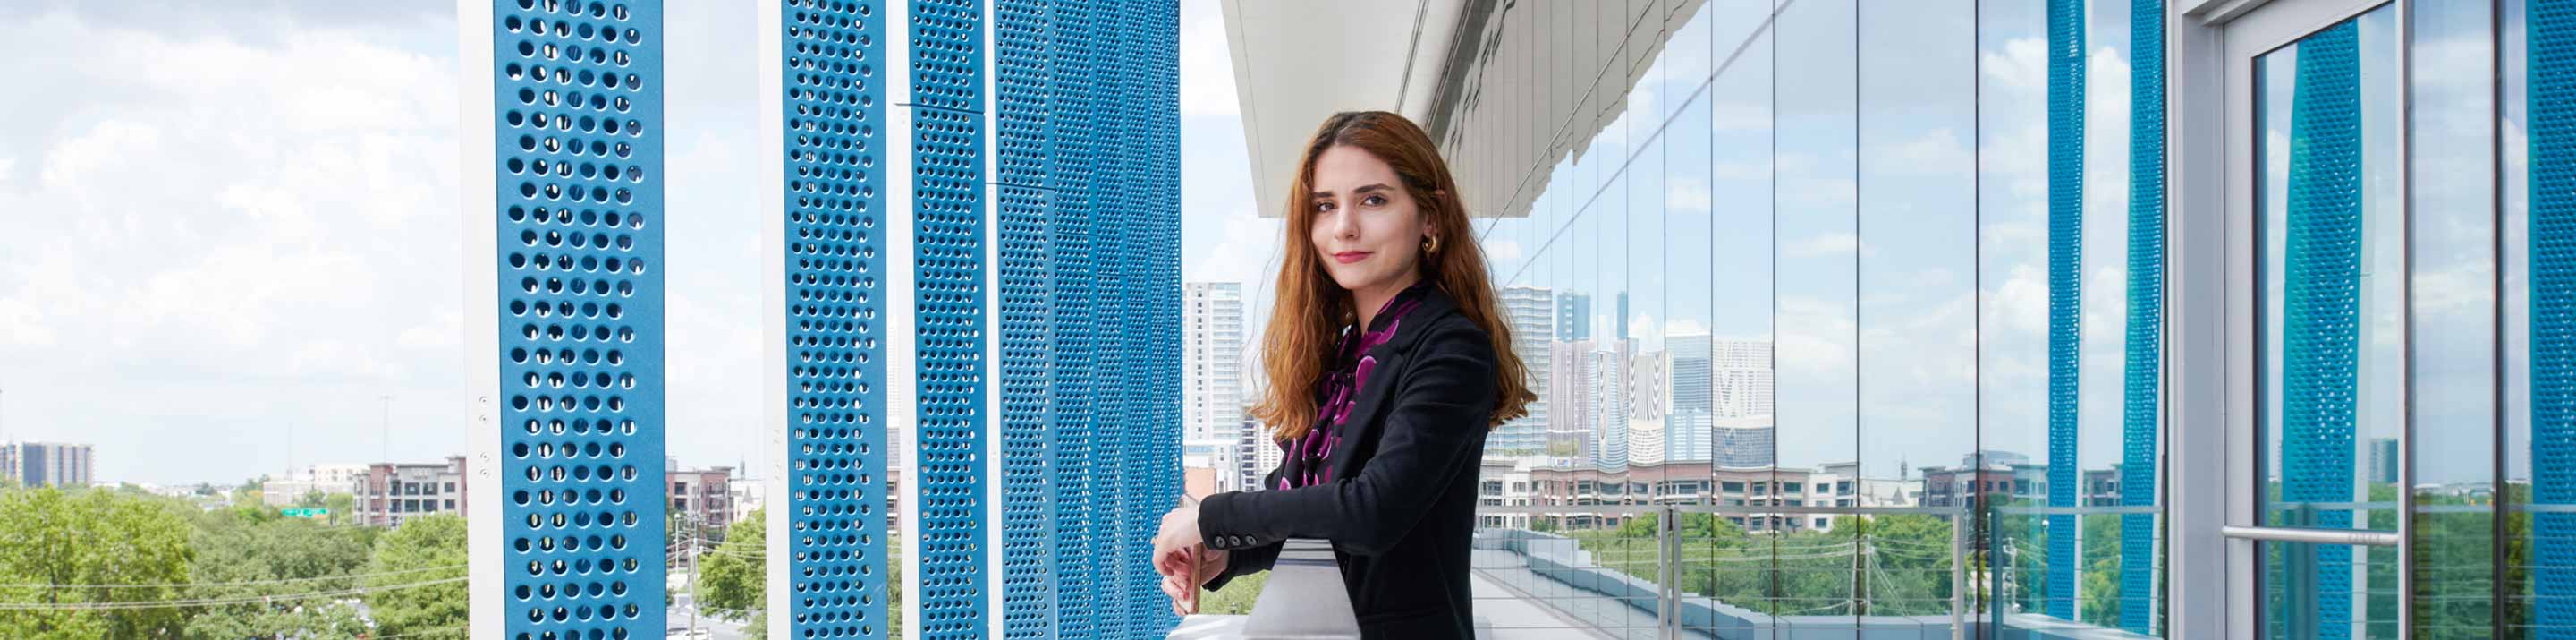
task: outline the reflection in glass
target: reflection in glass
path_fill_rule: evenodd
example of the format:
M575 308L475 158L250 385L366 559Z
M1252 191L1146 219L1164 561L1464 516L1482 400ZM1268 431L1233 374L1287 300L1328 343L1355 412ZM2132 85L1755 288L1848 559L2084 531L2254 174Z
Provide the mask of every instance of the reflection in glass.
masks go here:
M2494 41L2488 3L2424 3L2414 7L2412 54L2416 67L2441 71L2412 75L2411 158L2413 297L2411 301L2414 437L2411 442L2414 471L2414 638L2488 638L2494 633L2495 489L2497 408L2496 347Z
M1755 483L1750 500L1763 506L1786 506L1800 501L1817 478L1848 467L1859 459L1856 329L1858 241L1854 186L1857 162L1857 6L1853 0L1829 0L1792 4L1778 16L1775 65L1776 269L1778 358L1777 466L1769 481ZM1849 519L1828 519L1821 531L1812 519L1787 511L1749 520L1748 531L1775 532L1780 555L1822 565L1851 565L1860 544L1860 529ZM1809 569L1782 576L1778 608L1781 616L1847 616L1862 613L1850 589L1854 575Z
M1857 316L1857 463L1828 466L1833 482L1807 494L1810 504L1846 504L1875 508L1910 507L1922 479L1917 470L1973 456L1976 439L1974 347L1976 207L1970 138L1975 128L1975 26L1972 0L1925 0L1915 2L1867 4L1859 19L1856 204ZM1948 514L1933 512L1879 514L1856 520L1864 554L1862 615L1950 615L1965 580L1950 556L1958 535Z
M2397 440L2403 429L2403 279L2403 252L2404 228L2394 136L2375 133L2394 130L2396 78L2393 8L2384 8L2329 27L2256 59L2257 259L2259 354L2258 403L2267 493L2259 509L2268 526L2396 530ZM2332 545L2264 544L2265 632L2273 637L2395 637L2396 633L2396 550Z

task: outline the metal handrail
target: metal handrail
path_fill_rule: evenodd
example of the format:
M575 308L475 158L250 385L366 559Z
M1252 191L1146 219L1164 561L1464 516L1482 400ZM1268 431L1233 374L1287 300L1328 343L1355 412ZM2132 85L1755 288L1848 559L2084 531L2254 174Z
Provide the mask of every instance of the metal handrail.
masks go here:
M1965 515L1970 512L1965 507L1874 507L1727 505L1668 504L1664 505L1478 505L1476 513L1482 515L1518 514L1539 515L1637 515L1662 513L1668 509L1683 513L1704 513L1726 515L1886 515L1909 514L1938 515Z
M2338 545L2392 547L2400 546L2402 540L2398 532L2292 527L2231 526L2222 526L2221 535L2230 538L2262 541Z

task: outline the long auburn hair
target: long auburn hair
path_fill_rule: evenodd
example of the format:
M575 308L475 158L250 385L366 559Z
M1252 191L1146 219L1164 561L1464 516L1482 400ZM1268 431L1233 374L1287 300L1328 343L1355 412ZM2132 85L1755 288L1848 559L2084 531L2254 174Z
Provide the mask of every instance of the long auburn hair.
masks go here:
M1497 403L1486 426L1490 428L1526 414L1526 405L1537 398L1528 388L1525 365L1513 350L1510 329L1489 280L1485 262L1451 172L1426 133L1403 116L1385 111L1340 112L1325 121L1306 147L1286 196L1285 250L1276 283L1276 297L1263 340L1263 362L1268 384L1250 414L1274 429L1274 438L1285 442L1309 431L1317 416L1317 385L1333 358L1332 349L1340 329L1357 317L1349 296L1322 267L1310 234L1315 216L1311 188L1315 162L1324 151L1335 146L1351 146L1389 164L1420 213L1431 221L1439 249L1419 262L1422 277L1448 296L1465 316L1489 335L1498 358Z

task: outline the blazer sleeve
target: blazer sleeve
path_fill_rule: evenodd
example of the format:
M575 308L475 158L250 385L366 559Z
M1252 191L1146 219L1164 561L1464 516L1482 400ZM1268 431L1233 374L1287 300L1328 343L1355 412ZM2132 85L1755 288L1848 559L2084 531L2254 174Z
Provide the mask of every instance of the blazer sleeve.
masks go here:
M1272 545L1289 538L1328 538L1353 554L1374 555L1387 551L1406 536L1448 487L1460 469L1472 467L1482 432L1486 430L1497 395L1497 366L1490 342L1470 325L1425 335L1415 354L1417 360L1395 391L1394 405L1384 420L1378 450L1358 475L1324 484L1289 489L1216 494L1203 501L1198 519L1209 547L1232 550Z
M1227 566L1218 574L1203 584L1203 588L1211 591L1218 590L1235 578L1271 569L1284 546L1284 542L1273 542L1265 545L1227 550L1228 556ZM1283 469L1275 468L1265 476L1262 487L1276 486ZM1202 505L1202 514L1206 513Z

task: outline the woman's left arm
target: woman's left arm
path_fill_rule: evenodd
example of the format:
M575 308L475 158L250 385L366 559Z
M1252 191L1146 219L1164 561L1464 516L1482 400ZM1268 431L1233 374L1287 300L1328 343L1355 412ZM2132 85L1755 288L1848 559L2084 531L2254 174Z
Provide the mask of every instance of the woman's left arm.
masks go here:
M1400 542L1450 486L1456 473L1473 472L1480 437L1487 428L1497 394L1497 368L1491 344L1476 331L1455 328L1425 336L1416 353L1419 361L1395 392L1378 451L1357 476L1319 485L1280 490L1222 493L1208 497L1199 508L1198 526L1209 548L1240 549L1272 544L1290 538L1329 538L1357 554L1376 555Z

